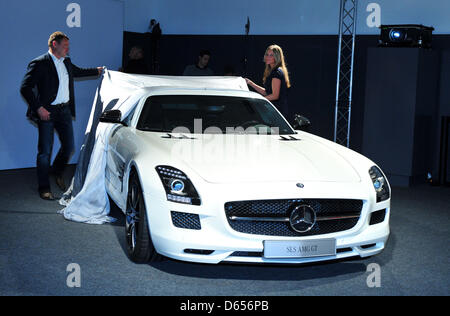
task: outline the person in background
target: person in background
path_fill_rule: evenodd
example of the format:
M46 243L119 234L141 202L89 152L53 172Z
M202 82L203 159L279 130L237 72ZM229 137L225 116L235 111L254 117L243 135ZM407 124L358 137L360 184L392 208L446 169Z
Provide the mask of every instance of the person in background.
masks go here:
M49 177L50 163L54 138L54 131L57 131L61 145L60 149L54 161L52 170L56 177L56 182L62 191L66 190L63 178L64 169L74 151L74 135L72 121L72 117L75 117L74 78L101 75L103 71L103 67L84 69L80 68L73 64L68 56L69 50L69 38L63 32L55 32L50 35L48 42L49 52L31 61L22 82L20 92L28 104L27 117L38 125L39 136L38 140L37 173L39 194L42 199L50 200L54 199L50 186Z
M198 60L197 64L191 65L186 66L186 67L183 73L183 76L212 76L215 74L214 73L208 66L211 57L211 53L207 50L201 50L198 57Z
M130 52L128 55L129 59L127 65L123 68L123 72L130 74L139 74L144 75L149 73L147 64L146 63L144 59L144 51L141 47L137 46L133 46L130 50Z
M130 49L129 56L129 60L127 64L123 69L123 72L133 74L148 74L149 70L147 65L144 59L144 52L142 48L138 46L134 46Z
M230 65L226 65L224 68L224 76L236 76L236 74L233 66Z
M265 68L263 76L263 86L259 86L249 79L245 77L246 83L274 104L277 108L286 118L289 113L288 102L288 90L291 86L288 70L287 69L283 51L279 45L270 45L266 50L264 57Z

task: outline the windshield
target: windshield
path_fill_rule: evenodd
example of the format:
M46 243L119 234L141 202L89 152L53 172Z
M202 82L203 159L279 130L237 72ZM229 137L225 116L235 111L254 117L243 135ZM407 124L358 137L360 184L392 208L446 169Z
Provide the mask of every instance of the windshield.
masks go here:
M240 97L188 95L171 95L169 96L152 96L147 99L137 125L138 130L162 132L187 133L198 134L202 133L253 134L296 134L269 102L264 100Z

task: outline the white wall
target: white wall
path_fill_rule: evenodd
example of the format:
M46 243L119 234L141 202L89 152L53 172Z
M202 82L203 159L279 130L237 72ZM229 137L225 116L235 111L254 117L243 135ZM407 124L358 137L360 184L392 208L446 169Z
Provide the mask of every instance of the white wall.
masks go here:
M28 122L25 116L27 108L27 104L20 95L19 89L28 64L32 59L45 53L48 49L47 42L50 34L57 30L63 31L70 37L71 49L70 53L73 63L81 67L87 67L106 66L113 69L120 67L122 58L123 36L123 2L115 0L41 0L37 1L23 0L6 1L2 0L0 4L0 37L1 41L0 76L0 170L20 168L35 167L37 148L37 128ZM77 161L79 150L82 142L96 89L99 79L86 81L75 82L75 92L77 111L77 117L74 123L76 153L72 159L73 163ZM54 156L59 148L59 142L55 136ZM70 3L78 3L80 10L71 9Z
M164 34L219 34L239 35L245 33L244 27L248 15L251 19L251 35L293 34L320 35L337 34L338 30L340 0L234 0L127 0L125 6L125 31L136 32L146 32L151 18L157 19L160 23ZM379 29L372 24L373 18L378 19L381 24L421 24L435 27L435 34L450 34L450 20L447 16L450 12L450 0L358 0L357 34L379 34Z

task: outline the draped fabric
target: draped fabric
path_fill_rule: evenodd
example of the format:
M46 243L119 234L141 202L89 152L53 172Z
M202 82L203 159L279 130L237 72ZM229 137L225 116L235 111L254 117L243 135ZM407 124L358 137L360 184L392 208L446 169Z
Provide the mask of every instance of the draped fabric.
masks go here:
M116 124L100 123L98 118L105 110L116 109L120 110L123 118L128 116L138 104L142 97L148 94L148 87L166 87L206 89L218 89L249 90L244 79L236 77L187 77L153 76L126 74L106 69L102 80L97 89L87 127L83 144L81 148L76 170L69 189L64 194L59 203L66 207L58 213L63 214L66 219L78 222L93 224L101 224L116 221L108 215L110 207L105 184L106 153L108 148L108 138Z

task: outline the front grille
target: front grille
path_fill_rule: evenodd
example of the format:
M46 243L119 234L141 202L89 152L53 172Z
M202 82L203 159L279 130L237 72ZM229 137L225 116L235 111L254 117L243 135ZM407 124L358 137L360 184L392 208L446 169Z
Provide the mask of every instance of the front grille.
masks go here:
M288 237L320 235L348 230L354 227L357 223L359 219L364 201L359 200L339 199L285 199L283 200L265 200L245 201L227 202L225 205L225 211L229 224L233 230L243 233L271 236L284 236ZM289 218L293 209L300 204L308 205L314 209L317 219L315 224L309 231L301 233L294 230L289 223Z

